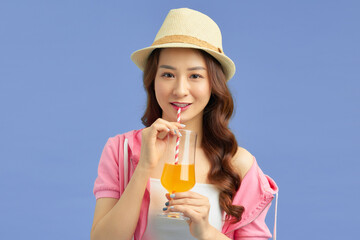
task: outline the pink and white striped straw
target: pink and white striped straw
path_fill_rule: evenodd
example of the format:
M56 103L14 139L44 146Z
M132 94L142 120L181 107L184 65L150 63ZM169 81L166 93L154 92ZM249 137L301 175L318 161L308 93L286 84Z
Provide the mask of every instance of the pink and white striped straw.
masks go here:
M175 156L175 165L179 164L178 163L179 149L180 137L177 137L176 143ZM179 106L177 113L177 122L180 123L181 117L181 109Z

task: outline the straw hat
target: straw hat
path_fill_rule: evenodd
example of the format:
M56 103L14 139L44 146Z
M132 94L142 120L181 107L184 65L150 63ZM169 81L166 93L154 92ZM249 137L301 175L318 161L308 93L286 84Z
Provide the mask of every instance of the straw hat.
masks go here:
M204 14L194 10L186 8L182 8L178 9L173 9L169 12L155 38L154 41L150 47L144 48L134 52L131 56L132 61L143 71L147 60L152 51L157 48L192 48L204 50L218 60L222 66L227 80L231 79L235 72L235 65L231 59L224 54L222 46L222 38L220 29L217 25L211 18Z

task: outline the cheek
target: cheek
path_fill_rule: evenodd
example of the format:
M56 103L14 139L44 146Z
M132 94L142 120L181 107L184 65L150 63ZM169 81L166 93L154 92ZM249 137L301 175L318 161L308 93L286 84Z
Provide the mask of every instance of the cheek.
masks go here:
M155 94L157 100L160 105L162 100L163 98L164 100L166 93L166 86L163 84L162 84L155 80L154 86Z
M203 86L201 86L197 87L195 92L197 97L198 98L202 100L203 101L209 102L208 101L210 98L211 94L211 90L209 86L207 85Z

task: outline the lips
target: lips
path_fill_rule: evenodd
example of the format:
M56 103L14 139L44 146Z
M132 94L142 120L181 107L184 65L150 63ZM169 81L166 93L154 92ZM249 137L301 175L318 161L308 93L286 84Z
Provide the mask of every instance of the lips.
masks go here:
M182 108L187 106L191 104L188 103L170 103L175 106L180 107Z
M185 103L175 102L171 102L171 105L177 110L179 108L181 108L182 111L186 110L191 104L192 103Z

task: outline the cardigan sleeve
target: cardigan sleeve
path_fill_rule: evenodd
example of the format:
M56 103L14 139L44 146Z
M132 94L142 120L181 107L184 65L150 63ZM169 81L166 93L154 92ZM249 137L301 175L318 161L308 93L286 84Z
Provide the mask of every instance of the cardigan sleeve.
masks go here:
M117 137L110 137L104 147L99 163L98 168L98 175L95 181L93 191L96 199L107 197L112 198L120 198L119 170L119 145L120 139Z
M243 227L236 230L235 229L234 235L234 239L237 240L263 240L268 239L272 237L272 235L265 222L265 218L271 204L269 204L257 218L253 221L247 225Z

